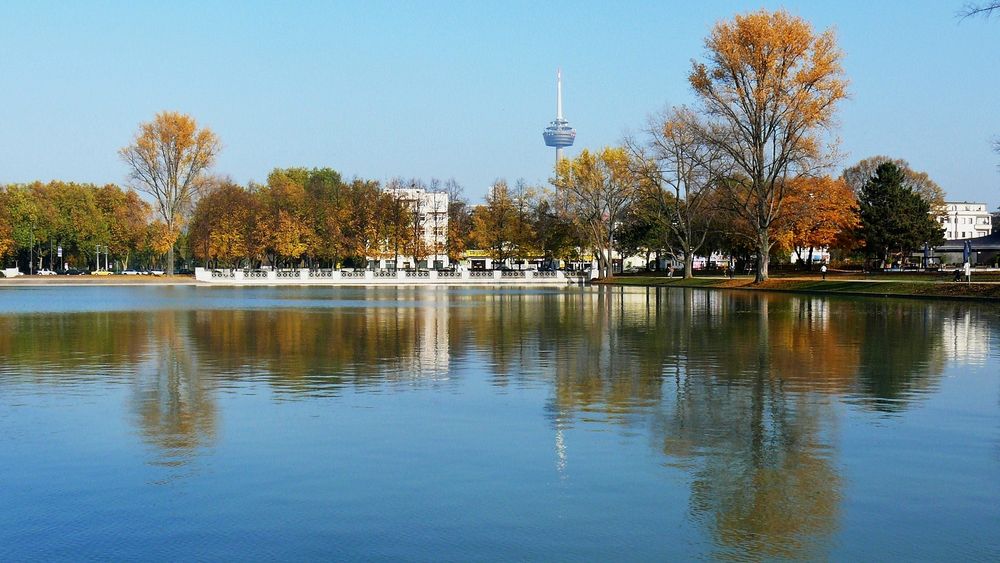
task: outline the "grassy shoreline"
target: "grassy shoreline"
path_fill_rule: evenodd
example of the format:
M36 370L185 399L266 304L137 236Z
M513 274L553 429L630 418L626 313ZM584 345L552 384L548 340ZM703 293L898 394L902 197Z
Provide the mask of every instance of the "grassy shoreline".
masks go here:
M617 277L610 281L594 281L600 285L650 287L687 287L726 290L739 290L856 296L875 296L932 299L970 299L988 301L1000 301L1000 283L993 281L967 283L922 280L916 279L860 279L847 277L829 276L826 281L817 276L776 277L760 284L754 284L752 278L740 277L733 279L723 278L697 277L689 279L660 276Z

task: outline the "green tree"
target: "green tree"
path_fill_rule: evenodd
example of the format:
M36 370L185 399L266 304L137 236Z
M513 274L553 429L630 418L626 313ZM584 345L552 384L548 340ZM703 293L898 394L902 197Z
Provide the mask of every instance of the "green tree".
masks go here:
M877 155L862 160L843 171L842 178L855 193L859 192L865 184L874 174L878 166L886 162L891 162L903 173L905 186L911 189L928 202L936 213L943 210L945 202L945 191L925 172L914 170L905 159L896 159L882 155Z
M926 244L933 246L944 242L943 229L932 215L930 204L906 185L906 176L900 168L890 161L877 166L874 174L864 185L859 196L860 218L860 237L864 242L865 252L883 265L892 257L898 257L903 261L912 252Z

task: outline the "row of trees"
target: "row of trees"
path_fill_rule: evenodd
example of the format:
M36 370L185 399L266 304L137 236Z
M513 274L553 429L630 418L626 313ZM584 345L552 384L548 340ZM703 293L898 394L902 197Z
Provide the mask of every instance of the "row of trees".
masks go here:
M137 257L147 264L155 264L159 257L168 252L176 237L163 221L152 220L152 207L135 192L112 184L101 186L54 181L47 183L36 182L31 184L0 186L0 257L11 257L21 264L30 264L33 269L97 265L97 254L113 256L126 269ZM58 255L61 247L62 260Z
M292 168L272 170L265 184L252 183L244 188L230 181L219 182L205 190L194 209L189 232L192 253L197 259L227 266L286 265L335 266L345 264L364 267L368 259L410 257L420 260L430 255L448 254L457 255L465 248L459 243L464 239L457 233L445 233L430 244L424 235L424 228L445 229L448 215L461 215L465 208L461 200L452 205L440 204L440 208L424 208L420 202L409 197L403 188L436 190L447 188L457 193L457 184L450 180L445 186L436 180L425 186L422 182L394 180L384 189L377 181L358 179L345 181L337 171L328 168L318 169ZM463 222L457 219L451 226L460 229Z
M694 257L720 251L754 261L757 281L766 279L771 255L809 252L818 247L835 247L885 261L926 244L940 243L941 232L932 215L943 202L943 191L924 174L913 171L906 162L878 156L860 162L835 179L829 174L836 153L829 139L837 104L846 97L846 82L832 31L814 33L807 22L784 11L760 11L717 23L705 42L705 59L693 63L687 78L698 100L694 107L675 107L651 119L642 135L630 137L619 147L582 151L576 158L559 162L549 188L497 180L481 206L469 206L456 183L391 181L386 188L368 179L344 180L334 169L275 169L264 184L238 185L207 174L222 146L217 136L186 115L166 111L140 126L131 144L120 150L133 187L149 196L151 206L129 190L57 183L5 188L0 216L0 255L21 254L36 241L55 241L86 260L91 248L103 244L125 264L134 253L166 251L168 272L172 272L177 248L201 261L234 266L366 264L366 259L447 254L457 260L470 247L486 251L499 263L518 257L570 258L593 251L603 277L612 276L612 254L659 253L683 261L685 275L692 275ZM448 191L451 197L443 209L424 209L398 187ZM423 233L429 226L438 235L430 245ZM30 194L35 211L25 211L24 194Z
M597 255L602 276L611 276L612 250L628 254L643 249L657 249L684 262L685 275L691 276L694 256L721 250L731 255L754 257L757 281L766 280L771 256L823 247L838 247L847 252L862 252L882 262L918 247L942 242L941 229L933 215L944 203L943 191L926 175L911 170L906 162L879 156L863 160L835 179L829 173L837 152L827 140L838 102L846 98L846 82L840 63L842 57L831 31L815 34L807 22L784 11L770 12L763 10L718 23L705 42L706 60L693 63L688 79L698 99L697 107L675 107L652 119L642 136L627 139L624 146L593 153L585 150L575 159L559 163L554 181L560 201Z

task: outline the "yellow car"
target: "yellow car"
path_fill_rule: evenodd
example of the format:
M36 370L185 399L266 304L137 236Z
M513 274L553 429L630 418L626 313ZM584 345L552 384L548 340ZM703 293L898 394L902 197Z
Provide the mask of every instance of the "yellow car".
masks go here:
M107 276L112 275L112 272L111 272L107 270L99 270L91 272L91 275L100 276Z

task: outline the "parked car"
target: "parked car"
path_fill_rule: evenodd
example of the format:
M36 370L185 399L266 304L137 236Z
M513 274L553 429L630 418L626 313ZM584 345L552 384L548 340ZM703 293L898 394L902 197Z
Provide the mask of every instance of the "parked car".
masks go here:
M57 271L57 275L81 275L85 273L84 271L77 269L73 268L70 268Z
M164 275L164 271L160 270L149 270L148 273L149 275L158 276L162 276Z
M108 270L97 270L90 272L91 275L100 276L108 276L112 275L112 272Z
M121 273L124 275L140 275L140 272L136 270L128 269L130 270L125 270Z
M48 269L42 269L38 271L37 270L36 274L42 276L56 275L57 274L53 271Z

